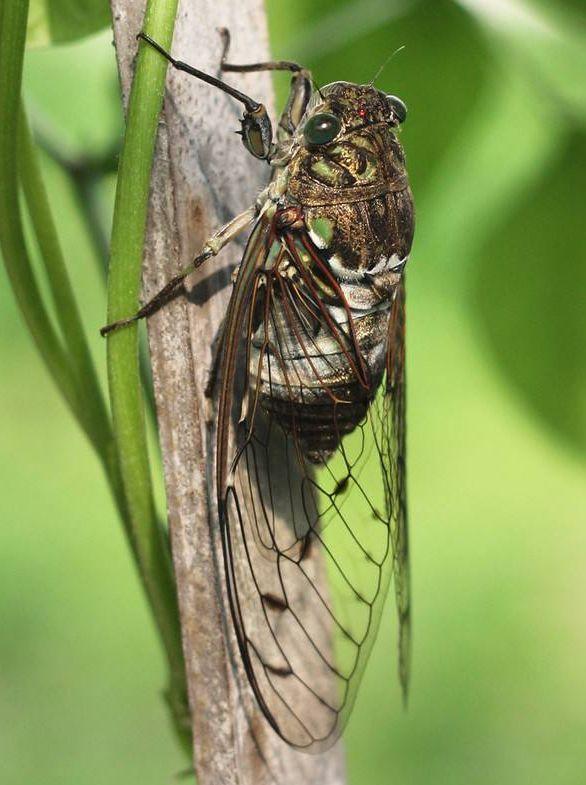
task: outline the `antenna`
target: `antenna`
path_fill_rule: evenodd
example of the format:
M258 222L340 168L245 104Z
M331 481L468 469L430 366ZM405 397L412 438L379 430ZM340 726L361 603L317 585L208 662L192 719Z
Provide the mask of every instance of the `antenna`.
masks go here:
M379 68L376 73L372 79L368 84L370 86L374 86L374 84L388 64L399 52L403 51L406 47L404 44L395 50L390 54Z
M320 87L317 83L312 76L311 80L313 86L318 93L323 102L325 98L321 91Z

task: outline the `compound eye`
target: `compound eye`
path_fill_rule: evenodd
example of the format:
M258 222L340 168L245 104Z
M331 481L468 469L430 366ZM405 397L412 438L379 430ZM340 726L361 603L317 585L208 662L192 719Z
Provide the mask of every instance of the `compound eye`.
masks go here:
M407 116L407 108L404 102L396 96L388 95L387 97L387 101L390 106L394 123L398 125L402 124L405 120Z
M341 128L341 123L338 117L329 113L323 113L312 116L306 123L303 130L303 134L306 141L312 145L322 145L327 144L333 140L338 134Z

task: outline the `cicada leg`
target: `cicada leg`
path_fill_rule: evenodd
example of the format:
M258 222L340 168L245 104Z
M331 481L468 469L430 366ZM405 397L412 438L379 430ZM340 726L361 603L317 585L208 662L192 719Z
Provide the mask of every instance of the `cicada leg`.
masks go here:
M128 325L142 318L150 316L175 297L183 289L185 278L210 258L217 255L222 248L234 239L243 231L248 228L258 214L258 203L234 218L220 229L206 242L201 253L178 275L173 278L150 300L134 315L107 325L100 330L101 335L105 336L111 332Z
M231 41L230 31L224 27L219 29L223 42L223 49L220 64L221 71L238 72L255 72L269 70L282 70L294 72L303 72L309 76L309 71L299 64L295 62L282 60L276 61L266 61L248 64L236 64L226 62Z
M230 34L228 28L221 28L219 32L223 40L223 50L220 63L221 71L226 72L289 71L293 73L288 101L279 121L278 129L278 141L283 141L292 135L299 124L303 115L312 92L312 79L310 71L299 64L291 61L271 61L248 64L235 64L226 62L230 44Z
M163 56L176 70L184 72L201 80L223 91L243 104L245 109L244 115L241 121L242 129L241 133L245 145L251 154L260 159L268 160L273 150L272 133L272 126L264 105L220 80L182 61L176 59L159 44L147 34L140 32L137 37L143 40Z

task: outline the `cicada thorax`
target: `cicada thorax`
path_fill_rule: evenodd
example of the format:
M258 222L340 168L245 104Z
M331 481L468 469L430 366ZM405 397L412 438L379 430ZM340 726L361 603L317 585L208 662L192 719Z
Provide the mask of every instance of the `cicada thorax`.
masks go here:
M411 194L405 176L403 155L399 144L388 126L381 124L361 130L321 154L303 148L289 165L288 187L275 216L263 274L263 291L258 299L252 342L251 383L263 409L294 439L306 459L321 464L335 451L343 437L361 424L384 376L390 307L411 245L413 226ZM271 302L270 309L265 308L266 297Z

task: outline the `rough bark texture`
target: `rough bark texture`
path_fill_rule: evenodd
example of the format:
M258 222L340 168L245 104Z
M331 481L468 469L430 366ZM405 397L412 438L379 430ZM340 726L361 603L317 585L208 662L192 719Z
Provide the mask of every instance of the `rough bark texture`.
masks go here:
M149 335L175 567L177 576L195 745L194 762L199 785L283 783L334 785L345 782L342 750L339 745L324 755L298 753L279 740L259 711L248 689L238 660L225 597L214 497L213 445L209 423L213 421L213 410L203 393L208 376L212 346L230 295L230 270L239 260L243 247L234 244L191 277L189 298L181 297L150 319ZM159 129L144 260L144 299L151 297L165 282L197 254L210 232L251 204L269 174L266 166L248 156L234 132L239 126L240 107L223 93L169 68L164 110ZM231 61L248 62L267 58L268 50L263 0L184 0L180 5L173 46L175 56L216 74L221 50L217 27L226 26L232 31ZM141 29L144 0L113 0L114 30L124 98L128 95L137 43L134 36ZM231 83L272 107L270 79L266 74L230 75Z

